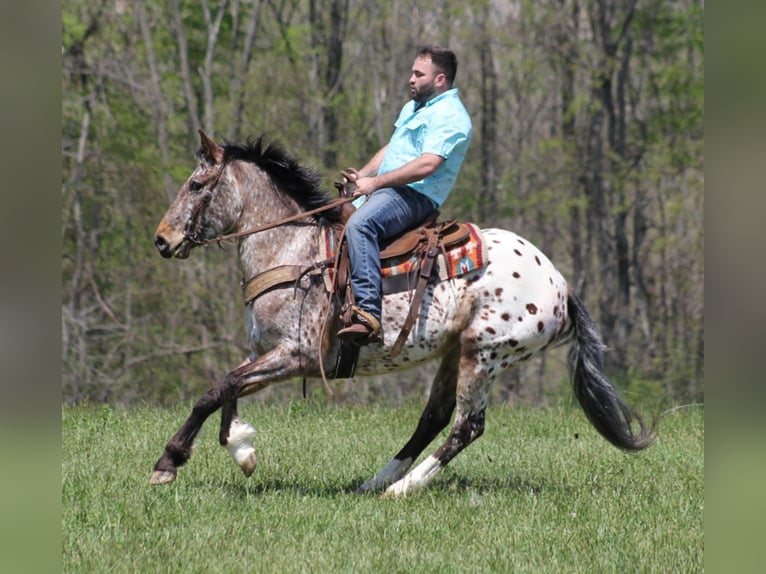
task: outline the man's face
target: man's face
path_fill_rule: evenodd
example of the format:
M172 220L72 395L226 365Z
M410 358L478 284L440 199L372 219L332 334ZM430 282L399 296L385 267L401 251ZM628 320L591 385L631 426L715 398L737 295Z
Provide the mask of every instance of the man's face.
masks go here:
M416 58L412 67L409 82L410 92L412 99L422 104L426 102L442 91L446 81L444 74L437 69L433 64L429 56Z

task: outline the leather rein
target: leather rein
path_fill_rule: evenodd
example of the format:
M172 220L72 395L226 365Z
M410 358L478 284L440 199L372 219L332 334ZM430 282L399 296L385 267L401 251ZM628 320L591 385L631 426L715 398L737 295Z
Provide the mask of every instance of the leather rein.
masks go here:
M200 239L199 235L201 231L203 217L212 199L213 192L220 180L227 163L224 159L220 165L211 183L201 194L200 198L184 228L184 238L197 246L204 246L216 242L220 248L222 242L257 233L293 222L349 203L356 198L349 193L323 206L243 231L219 235L211 239ZM270 288L284 284L294 284L296 288L301 277L335 262L335 257L325 261L316 262L308 266L285 265L267 270L241 283L246 305ZM326 379L323 359L320 353L320 367L325 388L330 396L335 396ZM326 327L329 316L329 305L324 320L323 332ZM303 395L306 396L306 378L303 380Z
M290 216L276 221L238 232L227 234L222 234L210 239L200 239L199 234L201 230L202 220L212 198L213 193L220 180L227 162L222 161L210 186L201 193L200 199L184 228L184 238L197 246L203 246L213 243L221 244L222 242L257 233L293 222L309 216L339 207L356 199L351 197L342 197L324 206Z

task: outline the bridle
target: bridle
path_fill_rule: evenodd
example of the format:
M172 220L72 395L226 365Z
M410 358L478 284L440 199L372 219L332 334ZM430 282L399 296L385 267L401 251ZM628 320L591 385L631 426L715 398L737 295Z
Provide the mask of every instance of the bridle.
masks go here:
M219 182L227 162L224 160L220 165L210 185L201 192L200 197L189 219L185 224L183 232L185 240L198 246L206 245L209 241L200 239L200 234L204 215L212 199L213 193Z
M213 193L221 178L227 163L225 159L221 162L211 183L201 193L199 199L183 229L184 240L197 246L203 246L216 242L221 248L221 242L271 229L322 212L327 211L351 202L357 199L343 185L336 182L335 186L341 191L341 197L323 206L250 229L220 236L210 239L201 239L202 221L205 213L213 197ZM326 265L336 265L337 253L335 256L308 266L284 265L266 271L242 283L242 287L250 290L250 295L246 295L246 305L268 289L277 285L293 283L296 287L304 275L323 269ZM320 368L324 385L330 396L335 395L326 380L323 359L320 355ZM328 306L323 329L327 327L330 307ZM305 378L302 392L306 395Z
M331 202L324 206L290 216L277 221L258 226L254 228L229 234L219 235L211 239L200 239L203 217L213 197L213 192L217 186L228 162L223 159L210 185L201 192L197 205L195 206L189 219L186 223L183 230L184 240L192 243L196 246L204 246L214 242L220 245L221 242L260 232L287 224L321 212L327 211L343 205L352 201L357 198L345 196Z

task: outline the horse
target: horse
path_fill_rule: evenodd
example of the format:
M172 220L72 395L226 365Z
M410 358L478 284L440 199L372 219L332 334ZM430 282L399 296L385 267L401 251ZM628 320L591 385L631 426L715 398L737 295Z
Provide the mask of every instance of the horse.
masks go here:
M440 360L423 412L409 441L379 472L358 487L357 492L399 497L425 489L451 460L483 434L490 387L495 376L551 347L570 343L568 362L574 394L591 424L609 443L627 452L641 451L653 442L656 430L628 407L602 371L602 337L582 300L574 294L548 258L529 241L508 230L490 228L481 230L488 246L488 264L453 280L433 279L427 286L415 326L398 354L391 354L393 341L406 319L410 294L406 292L386 294L383 301L383 340L360 348L355 376L387 373L412 367L434 359ZM324 282L318 244L323 226L340 223L340 209L321 185L320 172L299 162L276 141L250 137L244 145L229 142L219 145L200 130L199 164L180 189L158 226L153 242L163 258L185 259L195 247L228 240L236 244L244 283L283 269L301 269L287 280L266 281L265 287L245 303L245 324L251 353L197 401L187 419L166 445L150 476L150 484L166 484L176 480L178 469L190 459L194 440L208 416L221 409L219 440L248 478L259 460L253 443L254 427L238 415L237 400L275 383L302 377L325 377L324 364L336 355L340 342L335 336L338 317ZM413 469L414 462L454 417L447 439ZM327 328L328 313L333 313L333 328Z

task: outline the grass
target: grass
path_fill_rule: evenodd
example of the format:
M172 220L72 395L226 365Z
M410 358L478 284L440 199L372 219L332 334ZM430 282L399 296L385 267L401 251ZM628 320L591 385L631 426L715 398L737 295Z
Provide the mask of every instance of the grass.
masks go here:
M386 407L330 406L302 401L283 408L243 403L240 414L259 429L255 442L262 461L253 476L247 480L217 442L217 415L204 426L191 461L180 469L178 480L169 486L151 487L147 478L164 445L188 413L188 409L68 407L63 410L62 571L67 572L563 572L702 572L703 568L703 407L676 411L661 421L659 442L639 455L627 455L611 447L594 432L578 409L547 410L490 408L485 435L450 464L427 490L403 501L356 495L354 489L383 466L408 439L420 415L420 406Z

